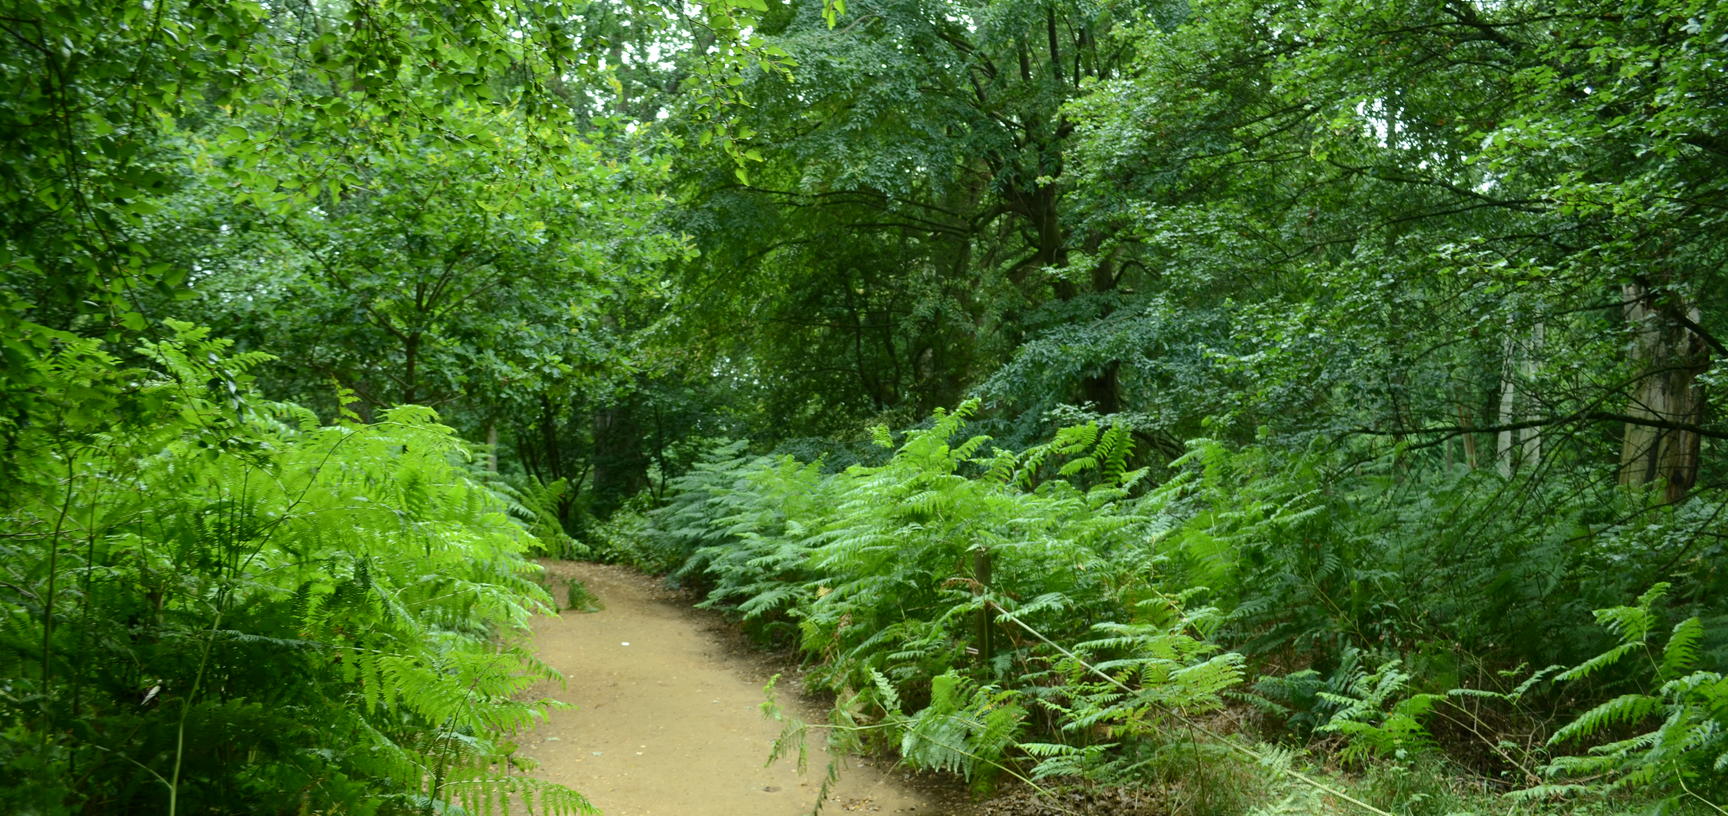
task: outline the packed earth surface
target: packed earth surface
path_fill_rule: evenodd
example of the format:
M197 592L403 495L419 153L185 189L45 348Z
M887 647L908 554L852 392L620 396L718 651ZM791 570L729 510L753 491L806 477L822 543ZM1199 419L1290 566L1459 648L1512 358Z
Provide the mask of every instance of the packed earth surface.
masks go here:
M595 597L595 612L569 610L534 621L534 635L539 655L569 679L540 687L534 693L571 703L522 739L521 753L538 763L535 776L582 791L606 816L789 816L812 811L829 758L812 736L807 772L800 774L794 755L766 763L782 725L763 715L764 685L776 673L773 658L752 649L715 616L690 608L687 601L652 578L621 567L580 563L550 563L546 574L561 601L568 581L577 580ZM847 762L822 812L915 816L962 816L974 810L959 791L927 790L901 770L887 771L853 758ZM823 721L821 707L787 687L775 696L784 710L809 722Z

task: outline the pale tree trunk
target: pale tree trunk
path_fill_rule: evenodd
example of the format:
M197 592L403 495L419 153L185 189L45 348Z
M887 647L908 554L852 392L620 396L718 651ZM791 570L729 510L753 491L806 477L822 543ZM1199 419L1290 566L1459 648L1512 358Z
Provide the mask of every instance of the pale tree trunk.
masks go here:
M1519 400L1520 379L1526 388L1533 382L1537 368L1537 358L1545 339L1545 326L1539 322L1532 328L1528 339L1521 344L1509 330L1503 347L1504 357L1497 421L1503 427L1524 420L1538 419L1538 413L1528 392ZM1539 464L1542 446L1539 426L1516 430L1508 429L1497 432L1496 463L1501 476L1508 478L1521 467L1533 467Z
M487 471L494 474L498 472L498 458L497 454L499 437L496 418L489 418L486 427L486 434L487 456L486 465Z
M1533 327L1528 346L1524 350L1521 367L1527 384L1534 382L1537 366L1537 358L1542 351L1545 340L1545 324L1538 323ZM1540 463L1542 448L1541 429L1538 425L1521 430L1522 447L1521 466L1534 467ZM1527 405L1525 412L1527 418L1533 419L1537 418L1533 405Z
M1709 366L1708 351L1702 339L1686 325L1697 325L1701 316L1697 307L1680 302L1659 302L1659 296L1641 283L1625 285L1625 317L1632 334L1631 355L1641 375L1634 385L1626 414L1664 424L1697 426L1703 422L1706 406L1703 391L1696 380ZM1638 485L1663 480L1667 502L1679 501L1696 481L1702 440L1695 431L1628 422L1624 431L1619 477L1621 484Z
M1476 435L1472 433L1462 433L1461 438L1462 447L1465 462L1468 468L1473 471L1479 468L1479 464ZM1463 403L1459 402L1454 404L1458 416L1459 428L1470 428L1472 423L1471 418Z
M1497 424L1503 426L1516 422L1516 369L1517 345L1510 331L1503 345L1503 363L1499 402L1497 414ZM1515 470L1515 432L1511 430L1500 430L1497 435L1496 458L1497 468L1502 477L1510 478Z

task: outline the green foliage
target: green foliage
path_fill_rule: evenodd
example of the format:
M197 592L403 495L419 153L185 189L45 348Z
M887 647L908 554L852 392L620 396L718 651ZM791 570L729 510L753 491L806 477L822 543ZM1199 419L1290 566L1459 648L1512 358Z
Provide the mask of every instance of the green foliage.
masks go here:
M556 558L569 559L588 554L588 548L569 535L563 526L561 509L569 499L571 489L568 481L560 479L545 483L530 476L519 482L520 486L494 485L494 490L515 500L513 512L539 542L535 549L538 554Z
M1015 737L1028 712L1014 702L1015 693L977 685L952 670L931 678L929 704L911 716L901 713L899 699L887 677L874 672L872 694L882 711L880 725L899 738L898 753L912 768L957 773L972 783L975 790L986 790L1008 760L1008 751L1016 746Z
M655 1L593 4L550 0L510 3L238 2L29 0L8 9L0 40L0 78L19 91L0 105L6 166L0 174L0 309L8 367L0 413L18 417L32 410L29 360L47 354L39 328L105 338L122 359L166 317L191 316L247 349L294 352L260 370L264 392L333 412L331 380L361 397L354 410L368 419L398 402L431 404L466 435L500 441L504 472L525 471L548 482L567 477L582 495L585 409L608 402L644 371L659 373L667 357L636 342L649 320L624 320L624 311L653 315L668 293L653 267L685 253L684 240L654 223L665 203L666 143L617 117L625 82L641 85L641 60L622 66L621 51L650 42L713 98L698 123L734 143L716 117L738 72L782 64L748 32L761 10L719 1L672 9ZM648 100L647 120L664 100Z
M670 495L665 504L653 510L648 517L650 526L641 545L654 548L650 557L665 569L689 566L674 574L680 575L694 571L697 565L689 560L695 552L733 539L731 529L737 522L711 525L710 520L731 519L748 508L755 512L754 505L747 505L753 498L746 474L765 465L765 460L744 456L745 442L721 443L704 454L690 470L672 481Z
M1724 351L1724 128L1728 86L1719 80L1723 14L1690 0L1628 4L1218 1L1107 6L1005 2L862 6L852 38L833 37L810 6L789 8L768 32L800 61L793 77L765 72L741 82L764 161L740 187L717 155L685 166L680 220L704 255L678 267L691 280L686 333L716 373L741 386L761 443L824 432L837 450L868 421L907 427L932 406L979 393L990 407L959 422L945 414L899 441L894 458L832 475L809 458L735 463L708 474L656 537L694 553L684 573L763 630L796 631L824 683L869 690L876 671L909 698L949 668L1019 694L1033 721L1096 716L1100 732L1060 743L1038 730L1047 772L1097 770L1137 749L1095 746L1140 732L1134 676L1123 690L1022 640L992 649L970 630L981 611L1016 620L1060 643L1107 642L1080 662L1136 661L1176 634L1245 655L1241 675L1266 674L1254 696L1270 734L1337 745L1402 807L1426 813L1458 801L1444 785L1398 788L1384 766L1466 771L1503 788L1538 784L1548 724L1605 705L1591 723L1609 741L1643 734L1688 692L1660 688L1721 665L1728 584L1720 399ZM1627 674L1665 627L1623 619L1605 636L1590 616L1667 581L1685 623L1641 688ZM1523 676L1543 665L1580 666L1562 691ZM1670 793L1629 783L1604 808ZM1139 627L1136 644L1111 644L1097 624ZM1105 428L1135 444L1128 458L1101 447ZM995 560L990 590L977 586L979 554Z
M1259 683L1256 688L1293 701L1314 693L1335 711L1318 731L1342 734L1346 743L1341 758L1363 762L1368 769L1426 767L1419 778L1434 779L1437 767L1447 777L1445 754L1430 728L1450 722L1467 723L1472 730L1492 728L1469 704L1485 700L1517 707L1551 679L1599 701L1573 716L1546 738L1547 749L1585 742L1587 752L1540 761L1537 748L1522 750L1505 740L1491 747L1535 784L1511 792L1512 802L1535 806L1561 800L1570 806L1611 809L1635 804L1650 813L1691 812L1699 806L1716 811L1723 796L1720 773L1728 762L1723 739L1726 684L1720 672L1699 669L1703 623L1695 616L1675 624L1661 649L1652 639L1662 615L1657 605L1671 588L1659 583L1629 605L1596 610L1597 621L1617 636L1617 645L1564 671L1558 665L1529 675L1507 692L1456 687L1443 693L1410 693L1408 685L1413 678L1394 660L1369 673L1346 666L1347 693L1321 691L1315 671ZM1412 804L1451 797L1447 789L1422 793L1392 784L1394 795ZM1615 687L1646 689L1615 694ZM1390 776L1370 788L1390 785Z
M1178 4L1150 1L875 0L853 5L837 31L816 3L785 3L758 29L797 64L791 72L761 71L740 75L736 93L748 103L730 110L751 160L747 177L737 176L731 151L711 149L675 109L668 123L688 147L679 168L681 205L673 216L702 253L678 268L688 282L679 304L690 347L711 362L702 376L722 371L757 402L752 437L765 441L817 434L845 436L867 422L911 424L938 406L952 405L1014 352L1034 306L1094 290L1069 260L1095 248L1068 207L1071 192L1061 177L1073 128L1060 107L1096 80L1121 70L1126 51L1112 43L1125 23L1143 17L1167 18ZM1069 375L1092 362L1068 352L1051 380L1053 402L1077 391ZM1102 259L1099 281L1111 278L1110 260ZM1097 318L1097 306L1075 308Z
M1586 753L1556 757L1543 769L1557 781L1519 792L1524 796L1571 794L1601 795L1628 792L1655 797L1654 812L1680 804L1728 802L1728 678L1721 672L1701 669L1699 647L1705 631L1699 617L1689 617L1672 627L1664 644L1653 641L1661 615L1656 605L1669 592L1669 584L1657 584L1638 598L1635 604L1597 610L1596 619L1620 641L1608 650L1557 675L1559 681L1579 686L1600 673L1617 672L1636 689L1606 700L1580 714L1551 734L1549 745L1587 744Z
M837 710L844 728L864 728L919 767L956 771L981 783L1024 760L1013 748L1033 710L1059 736L1083 751L1100 729L1130 737L1151 735L1171 712L1208 710L1240 679L1241 659L1197 638L1212 614L1150 590L1156 555L1145 548L1151 517L1132 490L1146 472L1127 468L1133 441L1125 429L1084 426L1062 430L1049 442L1021 453L988 448L988 438L963 433L975 403L935 415L930 427L905 433L887 463L831 473L790 458L747 458L736 444L722 449L677 482L668 503L650 513L654 539L689 556L675 576L707 586L706 605L728 609L761 632L795 638L814 667L809 675L817 684L849 694ZM978 640L984 612L991 617L987 644ZM1041 762L1067 750L1032 748ZM893 435L880 430L881 443L895 446Z
M1390 661L1374 671L1352 678L1348 695L1319 692L1321 698L1340 707L1318 731L1342 734L1346 740L1346 747L1340 756L1347 761L1387 757L1404 760L1431 747L1432 743L1422 721L1434 705L1444 699L1444 694L1404 694L1411 675L1400 670L1400 661Z
M1170 773L1222 772L1227 760L1167 741L1166 733L1233 696L1255 703L1277 729L1340 739L1343 760L1365 769L1420 768L1406 785L1386 775L1366 789L1412 813L1464 812L1497 807L1493 788L1447 779L1478 751L1527 782L1543 772L1537 749L1512 732L1557 704L1542 684L1557 671L1498 673L1476 688L1460 687L1459 645L1430 649L1429 630L1448 625L1468 643L1495 639L1526 654L1536 651L1538 621L1508 614L1497 592L1529 591L1531 569L1549 571L1542 594L1571 596L1571 605L1616 592L1637 576L1602 571L1624 548L1622 527L1568 553L1507 527L1524 544L1472 553L1458 531L1432 528L1434 518L1470 505L1483 476L1412 473L1402 481L1327 471L1328 455L1197 440L1158 486L1147 486L1148 469L1129 469L1133 437L1124 427L1075 426L1021 452L1004 451L967 432L970 403L900 437L879 428L878 443L897 446L887 463L833 472L789 458L749 457L734 443L675 483L667 504L649 513L651 536L669 559L688 552L678 578L705 586L710 606L726 608L767 636L795 637L814 666L810 677L846 695L835 716L841 746L890 748L918 764L974 777L1004 770L1034 779L1082 778L1172 785ZM1598 724L1665 712L1681 698L1703 700L1713 687L1696 670L1707 640L1702 622L1687 622L1656 662L1670 691L1603 707ZM1623 643L1565 676L1596 693L1599 670L1639 651L1656 624L1639 606L1599 613ZM1264 656L1299 648L1330 663L1256 682L1251 693L1238 692L1249 665L1209 638L1248 643ZM1217 812L1316 801L1289 766L1251 784L1258 792ZM972 742L1006 706L1019 710L1013 751ZM1545 644L1550 654L1597 642L1583 631ZM1389 514L1382 502L1426 492L1430 501ZM994 616L991 649L977 640L980 608ZM976 569L980 551L992 562L987 586ZM1542 810L1536 799L1511 807Z
M107 391L130 407L17 428L3 506L5 620L0 626L0 706L6 809L24 812L288 812L302 809L404 814L459 801L475 807L516 795L563 814L590 810L579 795L508 773L508 734L536 722L546 705L521 696L532 683L557 676L512 637L551 602L522 556L534 543L501 495L486 487L472 450L423 407L390 409L376 424L321 425L303 408L258 400L249 377L264 356L233 353L205 330L174 322L172 339L143 345L148 368L122 368L93 341L70 342L41 362L42 400L71 407L113 379L130 386Z
M581 581L571 580L566 584L565 605L566 609L582 612L594 612L603 608L603 604Z

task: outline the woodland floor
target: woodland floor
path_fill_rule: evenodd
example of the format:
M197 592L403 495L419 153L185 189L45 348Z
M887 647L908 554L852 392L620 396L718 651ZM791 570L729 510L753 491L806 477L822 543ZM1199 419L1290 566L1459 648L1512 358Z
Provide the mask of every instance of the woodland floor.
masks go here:
M563 603L568 579L581 580L603 608L593 612L568 611L534 621L534 637L540 656L568 677L567 685L549 684L534 693L568 702L576 707L552 712L547 722L522 737L522 753L540 763L534 775L579 790L607 816L794 816L811 812L828 759L820 749L821 734L812 735L808 774L799 775L794 756L765 765L780 726L762 715L763 686L784 662L753 648L718 616L690 608L690 600L661 586L657 579L617 566L558 562L546 564L553 593ZM903 769L885 770L853 758L847 763L822 813L860 813L908 816L969 816L980 811L959 790L914 779ZM823 722L821 706L800 696L790 670L780 684L780 706L809 722Z

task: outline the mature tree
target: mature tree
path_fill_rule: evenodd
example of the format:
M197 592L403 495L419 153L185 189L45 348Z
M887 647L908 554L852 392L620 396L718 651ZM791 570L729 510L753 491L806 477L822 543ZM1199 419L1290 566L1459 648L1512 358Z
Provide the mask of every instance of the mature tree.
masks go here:
M965 3L888 0L849 4L844 24L831 31L812 2L778 5L762 21L766 42L789 53L796 70L748 75L739 87L749 106L732 109L748 160L742 173L717 158L685 173L687 214L681 224L695 236L704 256L687 270L691 306L729 329L703 338L726 365L743 367L766 392L774 414L811 428L843 426L856 417L887 412L908 420L961 394L1009 353L1019 338L1028 307L1116 286L1115 268L1105 263L1077 275L1057 274L1097 241L1078 232L1065 213L1062 155L1073 128L1061 108L1087 80L1114 75L1125 51L1109 34L1123 17L1141 8L1058 1ZM1075 396L1115 409L1114 388L1101 373Z
M413 402L495 415L570 376L599 376L609 363L598 308L612 293L638 285L652 265L679 248L678 239L650 230L656 163L649 159L607 160L594 145L575 141L548 167L545 153L531 160L518 117L455 108L444 131L391 151L350 154L343 169L353 181L339 194L322 196L315 206L285 210L270 206L208 212L199 220L213 241L186 247L187 263L203 271L192 284L213 316L262 347L285 342L297 350L276 382L303 395L334 383L357 392L370 407ZM261 246L265 252L248 254L243 246Z
M1438 444L1457 434L1480 465L1494 455L1506 471L1540 462L1543 435L1589 443L1603 423L1624 424L1624 481L1662 480L1674 499L1696 481L1698 438L1709 435L1700 380L1719 330L1723 153L1718 144L1725 88L1708 54L1723 21L1683 3L1656 4L1645 15L1604 15L1595 5L1239 4L1204 5L1191 21L1170 31L1147 26L1136 39L1139 58L1129 76L1101 84L1073 110L1085 124L1079 150L1087 216L1138 262L1161 270L1157 295L1195 304L1230 303L1253 327L1219 347L1260 382L1257 416L1284 424L1364 429Z

